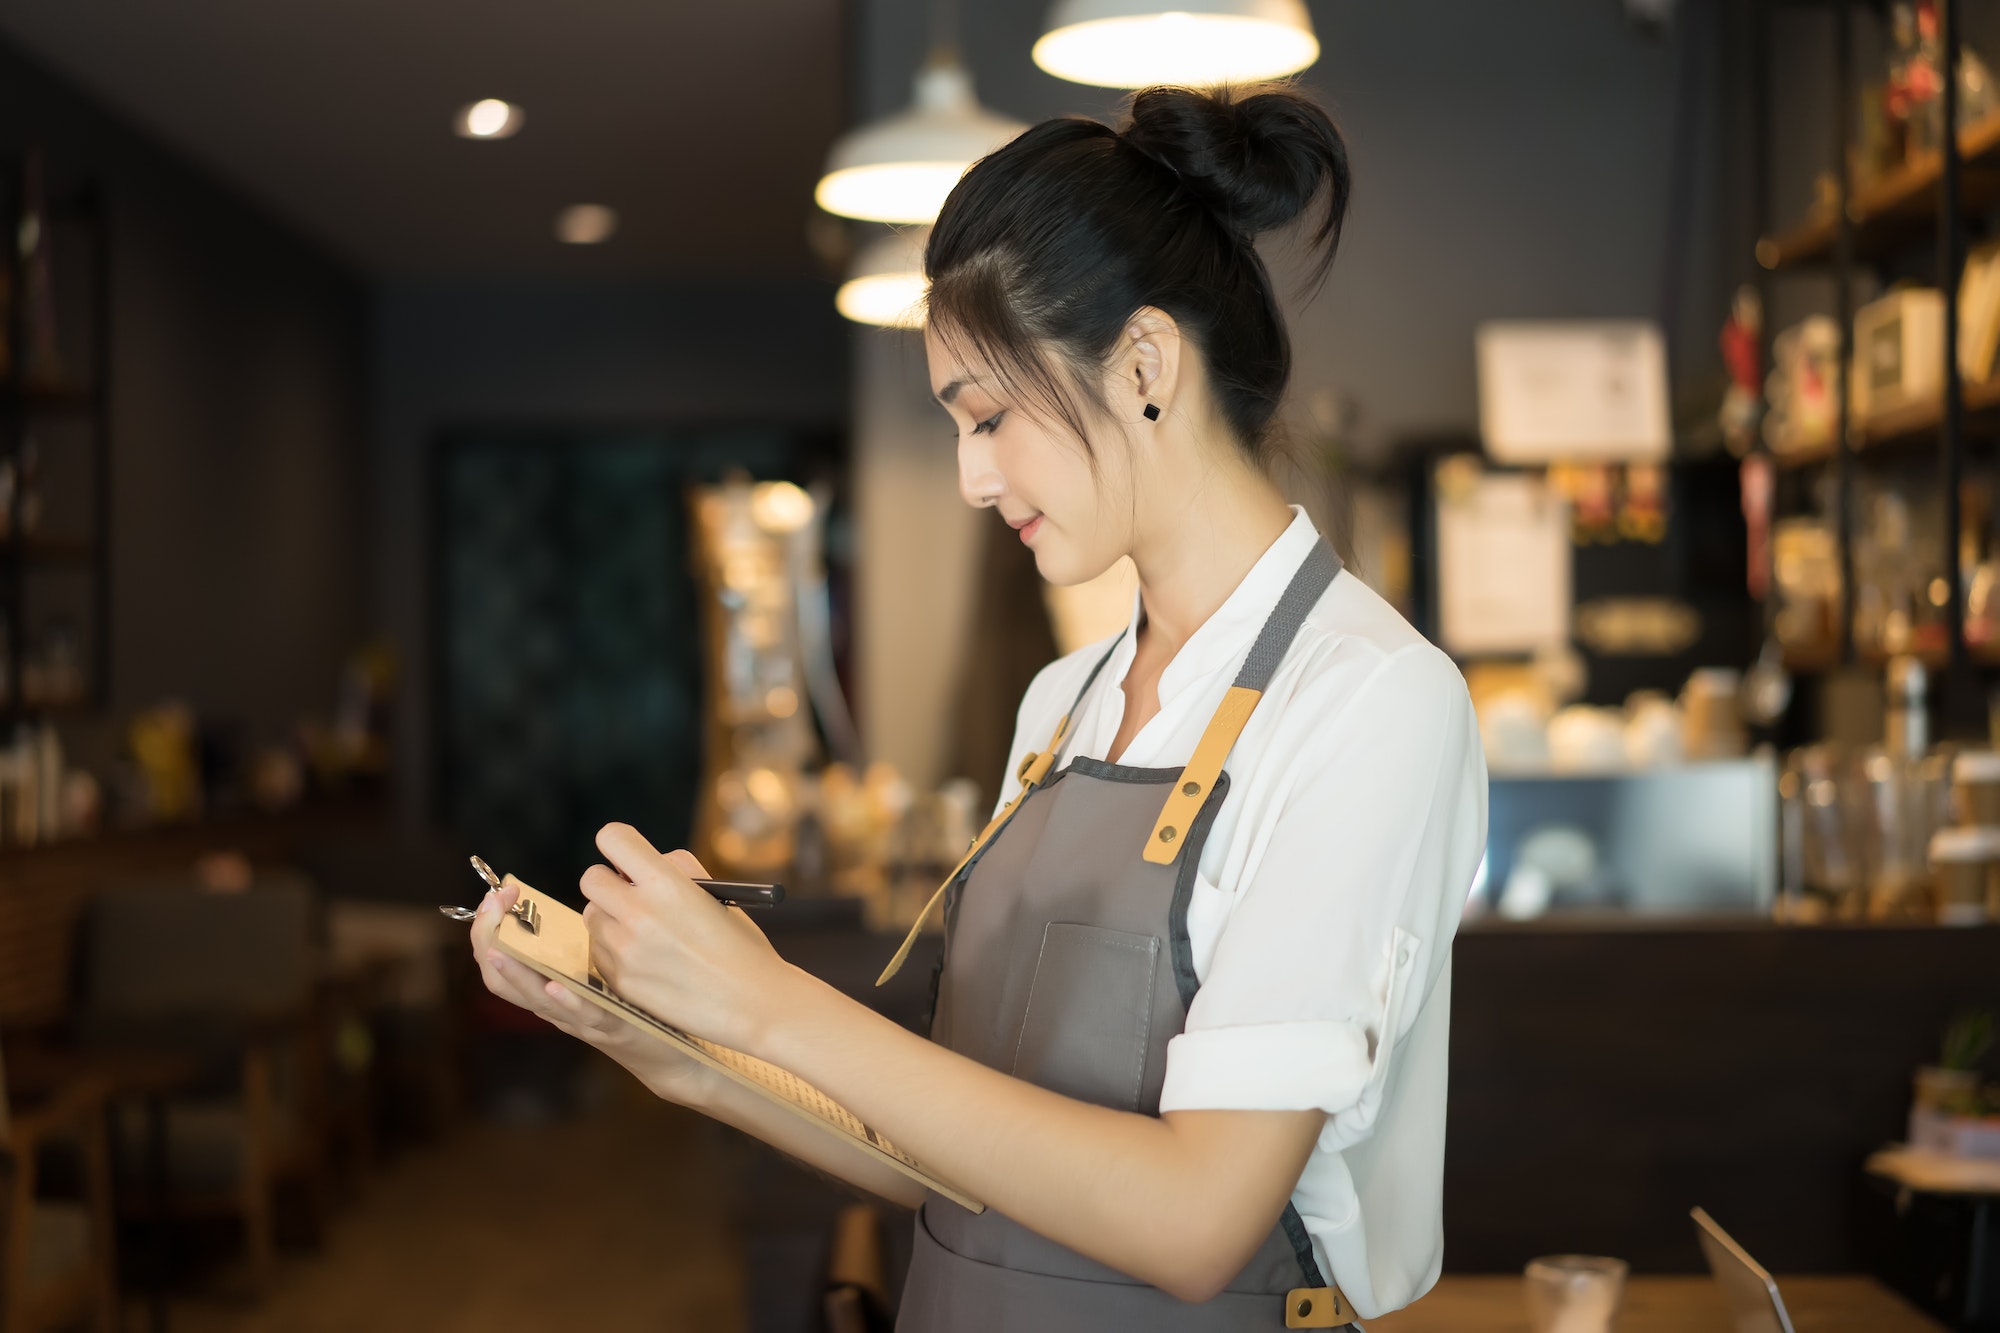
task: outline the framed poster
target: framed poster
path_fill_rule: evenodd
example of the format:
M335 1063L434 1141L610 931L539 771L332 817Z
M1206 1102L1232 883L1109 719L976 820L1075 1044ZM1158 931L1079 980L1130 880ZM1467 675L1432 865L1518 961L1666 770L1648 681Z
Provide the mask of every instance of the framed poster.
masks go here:
M1665 347L1659 328L1647 321L1516 321L1483 323L1475 333L1481 430L1486 451L1497 463L1538 465L1554 461L1605 462L1662 460L1671 452L1671 432Z

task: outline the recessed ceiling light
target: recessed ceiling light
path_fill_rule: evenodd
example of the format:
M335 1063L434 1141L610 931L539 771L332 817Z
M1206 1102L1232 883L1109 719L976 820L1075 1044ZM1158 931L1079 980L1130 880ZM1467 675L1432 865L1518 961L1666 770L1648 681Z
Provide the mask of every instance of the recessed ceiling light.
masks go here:
M525 116L520 107L503 100L489 98L470 103L460 109L454 123L456 132L462 137L477 139L502 139L510 137L518 131Z
M614 209L599 204L575 204L561 210L556 217L555 232L558 239L566 244L583 245L598 244L608 239L618 228L618 216Z

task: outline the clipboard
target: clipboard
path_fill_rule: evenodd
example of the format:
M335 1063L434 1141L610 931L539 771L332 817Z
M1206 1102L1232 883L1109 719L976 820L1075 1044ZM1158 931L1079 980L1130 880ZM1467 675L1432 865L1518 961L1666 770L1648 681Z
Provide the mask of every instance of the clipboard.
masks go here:
M937 1177L831 1097L782 1068L676 1029L610 991L590 963L590 941L581 913L508 876L520 893L513 911L503 915L495 941L501 950L541 975L564 984L599 1007L619 1017L737 1083L837 1137L851 1141L866 1154L976 1214L985 1206Z

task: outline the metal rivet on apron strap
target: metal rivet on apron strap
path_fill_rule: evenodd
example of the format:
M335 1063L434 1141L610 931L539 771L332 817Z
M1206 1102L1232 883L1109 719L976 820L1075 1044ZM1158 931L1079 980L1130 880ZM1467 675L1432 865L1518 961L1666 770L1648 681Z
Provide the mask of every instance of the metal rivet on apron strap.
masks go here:
M1160 829L1158 836L1162 842L1171 843L1177 835L1177 830L1172 826L1166 826Z
M1199 794L1201 789L1200 782L1191 781L1184 784L1182 789L1183 794L1191 797Z

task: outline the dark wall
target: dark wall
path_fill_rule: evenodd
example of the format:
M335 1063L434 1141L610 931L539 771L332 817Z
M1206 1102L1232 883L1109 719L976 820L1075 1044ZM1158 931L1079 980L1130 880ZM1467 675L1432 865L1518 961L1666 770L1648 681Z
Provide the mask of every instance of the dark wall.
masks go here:
M844 424L850 375L844 322L833 309L831 284L812 281L562 283L401 280L380 285L373 318L376 523L371 583L379 625L400 647L408 668L399 702L397 776L400 807L413 822L425 818L434 775L427 685L437 621L427 593L426 468L439 432L452 427L514 425L577 427L729 422L838 428Z
M360 560L365 298L359 279L310 241L109 113L11 47L0 43L0 148L42 147L52 182L93 177L107 194L112 240L111 710L106 717L77 723L68 736L77 758L98 767L113 753L120 718L169 695L185 698L205 715L241 723L250 742L279 739L301 713L331 709L341 659L365 630Z

